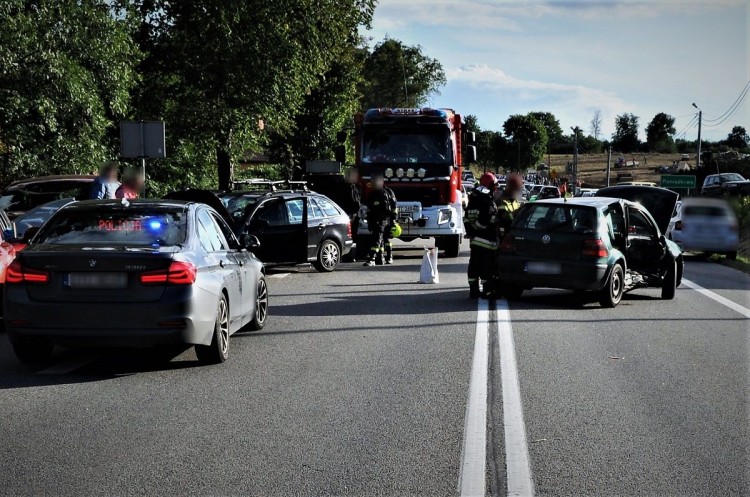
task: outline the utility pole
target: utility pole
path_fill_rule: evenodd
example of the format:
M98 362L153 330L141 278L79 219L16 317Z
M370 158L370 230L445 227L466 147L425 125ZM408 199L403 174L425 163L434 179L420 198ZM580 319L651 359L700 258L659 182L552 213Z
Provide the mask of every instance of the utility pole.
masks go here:
M610 145L607 150L607 158L606 179L606 186L608 187L610 186L611 166L611 154L612 150Z
M698 136L697 151L697 155L696 160L697 168L701 168L701 139L702 117L702 110L694 103L692 103L692 106L699 110L698 117Z

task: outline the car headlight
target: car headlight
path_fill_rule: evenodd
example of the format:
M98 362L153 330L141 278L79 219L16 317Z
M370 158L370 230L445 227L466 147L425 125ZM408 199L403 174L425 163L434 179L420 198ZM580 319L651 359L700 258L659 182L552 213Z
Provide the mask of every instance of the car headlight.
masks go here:
M419 168L421 169L418 169L417 174L419 178L424 178L426 175L427 170L423 168Z
M386 178L392 178L394 174L394 173L393 169L389 167L389 168L386 169L384 173Z
M438 224L444 224L450 222L452 218L452 209L441 209L439 212L438 220Z
M406 172L407 177L410 178L414 178L414 177L416 173L414 169L413 168L409 168Z
M404 175L404 170L403 168L399 168L396 170L396 174L398 178L402 178Z

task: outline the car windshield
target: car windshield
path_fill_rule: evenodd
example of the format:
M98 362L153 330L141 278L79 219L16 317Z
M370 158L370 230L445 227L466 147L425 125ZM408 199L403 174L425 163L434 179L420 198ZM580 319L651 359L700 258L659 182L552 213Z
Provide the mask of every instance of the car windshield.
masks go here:
M720 176L721 182L743 181L745 181L745 179L742 175L735 173L726 173L728 174L723 174Z
M240 194L238 195L224 196L220 199L235 221L242 221L252 210L258 202L258 195L244 194Z
M597 228L597 212L595 208L584 206L576 206L534 203L526 205L519 213L513 223L513 227L519 229L526 229L551 232L552 231L574 233L593 233Z
M87 209L78 209L62 210L46 223L35 239L35 243L54 245L118 246L125 247L172 246L183 244L187 235L187 212L183 209L150 207L137 209L117 210Z
M452 164L453 158L450 132L447 126L438 126L433 125L414 128L387 128L371 127L365 130L362 145L362 161L366 163L413 163L436 164Z
M57 200L34 208L28 211L14 220L14 229L11 230L11 236L6 237L10 239L21 239L26 231L32 227L40 227L56 212L64 206L76 200L72 198L64 198L66 199Z

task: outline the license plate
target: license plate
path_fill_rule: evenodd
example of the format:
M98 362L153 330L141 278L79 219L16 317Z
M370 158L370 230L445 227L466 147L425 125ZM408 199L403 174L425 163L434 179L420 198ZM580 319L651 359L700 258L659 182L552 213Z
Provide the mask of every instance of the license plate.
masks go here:
M403 206L398 208L399 213L412 213L417 212L421 209L420 206L412 205L410 206Z
M561 274L561 264L557 263L545 262L528 262L525 269L528 274Z
M123 289L127 287L127 273L114 273L99 272L95 273L71 273L67 274L64 283L66 287L77 289Z

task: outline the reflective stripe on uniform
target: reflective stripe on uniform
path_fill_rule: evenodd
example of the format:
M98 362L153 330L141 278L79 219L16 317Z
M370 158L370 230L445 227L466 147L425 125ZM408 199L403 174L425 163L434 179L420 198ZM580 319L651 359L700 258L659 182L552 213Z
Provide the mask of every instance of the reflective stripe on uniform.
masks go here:
M485 248L492 250L497 250L497 243L492 241L487 240L482 238L472 238L470 244L474 246Z

